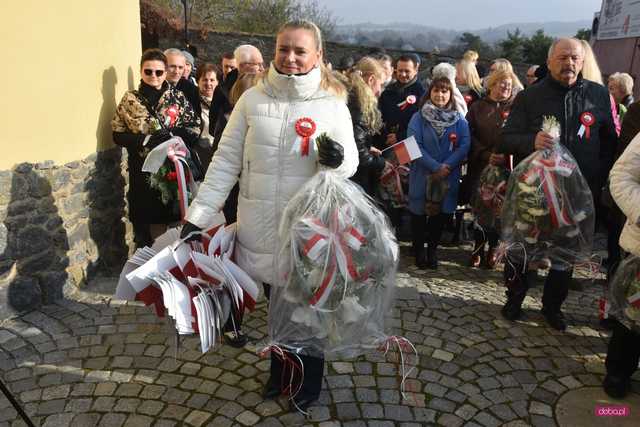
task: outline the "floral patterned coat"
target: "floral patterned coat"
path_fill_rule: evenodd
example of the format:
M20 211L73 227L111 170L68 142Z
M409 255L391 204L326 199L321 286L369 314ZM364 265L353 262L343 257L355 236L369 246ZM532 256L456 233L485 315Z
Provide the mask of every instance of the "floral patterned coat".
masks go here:
M111 123L115 143L126 148L128 152L129 190L128 195L130 220L135 224L167 224L179 220L179 213L174 210L173 206L162 203L159 192L149 186L149 174L141 171L141 169L149 149L143 146L146 136L165 128L182 137L188 145L197 138L200 131L200 120L182 92L165 82L160 90L161 94L155 103L148 102L142 83L139 90L126 92L118 106L114 117ZM149 105L154 114L150 113L143 100Z

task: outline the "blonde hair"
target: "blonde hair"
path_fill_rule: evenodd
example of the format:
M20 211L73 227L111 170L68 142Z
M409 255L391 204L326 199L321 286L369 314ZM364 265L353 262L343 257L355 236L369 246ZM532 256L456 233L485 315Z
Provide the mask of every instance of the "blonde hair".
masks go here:
M478 61L479 57L479 55L477 51L473 50L466 50L468 51L464 52L462 59L467 61L476 62Z
M464 59L458 62L459 68L458 73L463 80L466 81L466 85L478 93L482 93L482 84L476 68L474 62Z
M350 90L359 106L365 123L372 133L377 133L383 126L381 114L378 108L378 100L366 81L371 76L382 82L385 78L385 72L379 61L371 57L362 57L355 65L348 75L348 83Z
M487 78L487 86L489 95L494 86L503 80L511 80L514 88L517 77L513 72L506 70L498 70L490 74ZM513 88L512 90L512 97L513 95Z
M345 87L326 66L322 60L323 48L323 41L321 32L317 25L310 21L306 20L293 20L282 25L278 31L276 37L282 33L289 30L303 29L310 32L315 40L316 48L320 53L320 62L318 66L321 72L321 88L329 92L342 99L346 100L347 96L347 91Z
M250 88L256 85L262 74L244 73L237 77L238 78L231 88L229 95L229 100L232 105L235 105L238 101L243 93Z
M523 90L524 86L519 79L515 73L512 65L510 61L504 58L498 58L493 61L492 65L495 65L495 70L491 74L498 71L507 71L513 74L514 79L513 81L513 85L515 92Z
M589 43L584 40L580 40L580 44L583 46L584 55L582 73L583 78L590 81L603 85L604 83L602 78L602 74L598 65L597 60L593 51Z
M608 77L608 82L614 82L622 89L626 95L632 94L634 82L632 77L627 73L623 73L617 72Z

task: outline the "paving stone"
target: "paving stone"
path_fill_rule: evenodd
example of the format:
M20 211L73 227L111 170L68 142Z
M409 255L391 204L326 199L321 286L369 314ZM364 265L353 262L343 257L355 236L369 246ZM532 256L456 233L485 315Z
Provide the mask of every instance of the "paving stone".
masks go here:
M126 427L150 427L153 421L153 418L147 416L141 415L136 415L138 414L134 415L130 415L127 419L125 423Z
M552 408L548 405L540 402L534 401L532 401L529 408L530 413L533 414L540 415L548 417L552 417L553 413Z
M362 412L362 416L367 419L376 418L384 418L384 413L382 405L378 404L362 404L361 406Z
M438 425L450 427L457 427L461 426L464 422L462 419L454 415L450 414L442 414L438 419Z
M47 415L59 413L63 413L66 403L65 399L55 399L57 400L52 400L40 403L37 411L38 415Z
M99 427L119 427L123 426L127 418L128 417L124 414L109 413L102 416L100 420Z
M156 401L150 400L146 400L137 408L137 412L147 415L154 416L161 412L165 405L163 402Z
M118 399L114 408L114 411L119 412L134 412L141 403L140 399L130 398L122 398Z
M56 414L46 417L42 427L60 427L67 426L71 424L72 420L76 414L74 413L64 413L60 414Z
M336 408L338 419L343 420L349 420L360 419L361 415L360 411L355 403L342 403L336 405Z
M205 425L212 415L209 413L197 410L194 410L186 417L185 422L189 425L193 426L198 427Z
M82 427L93 426L97 425L99 420L100 420L101 416L100 414L90 413L86 413L84 414L79 414L74 417L70 425L73 427Z
M82 398L80 399L70 399L67 404L65 410L66 412L79 413L87 412L90 410L93 403L93 400L89 398Z
M106 397L102 396L95 399L93 403L92 410L102 412L107 412L111 411L115 404L116 399L112 397Z

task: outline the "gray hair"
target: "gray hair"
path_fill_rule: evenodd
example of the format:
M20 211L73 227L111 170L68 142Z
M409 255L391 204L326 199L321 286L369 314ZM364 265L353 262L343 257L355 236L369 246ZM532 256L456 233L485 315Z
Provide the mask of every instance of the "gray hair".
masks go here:
M244 44L237 47L234 51L234 57L238 65L244 62L248 59L256 52L260 53L259 49L252 45L248 44Z
M565 37L563 38L558 38L554 40L549 48L547 58L550 60L556 47L560 42L569 41L573 41L579 44L582 48L584 57L585 50L584 47L579 39L574 38Z
M164 51L164 55L167 56L174 55L178 55L184 57L186 62L186 58L185 56L181 50L176 48L169 48Z
M634 86L633 78L628 73L624 73L616 72L609 77L608 82L614 82L621 87L626 95L633 93L633 84Z

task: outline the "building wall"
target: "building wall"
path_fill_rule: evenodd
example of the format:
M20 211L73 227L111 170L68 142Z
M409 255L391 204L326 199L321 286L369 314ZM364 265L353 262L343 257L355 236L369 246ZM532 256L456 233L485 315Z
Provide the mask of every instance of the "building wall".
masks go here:
M52 302L101 274L118 275L132 245L131 227L126 218L126 160L120 147L113 146L110 123L117 104L125 91L137 85L141 47L139 4L138 0L22 0L18 1L0 1L0 38L3 42L3 65L0 69L0 79L4 82L0 105L0 240L0 320L17 312Z
M63 163L84 158L93 152L112 147L109 123L121 95L138 81L141 46L139 2L135 0L53 0L0 1L0 36L4 49L4 66L0 68L0 81L5 82L0 107L0 145L4 149L0 160L0 170L7 169L20 162L52 160L56 163Z

